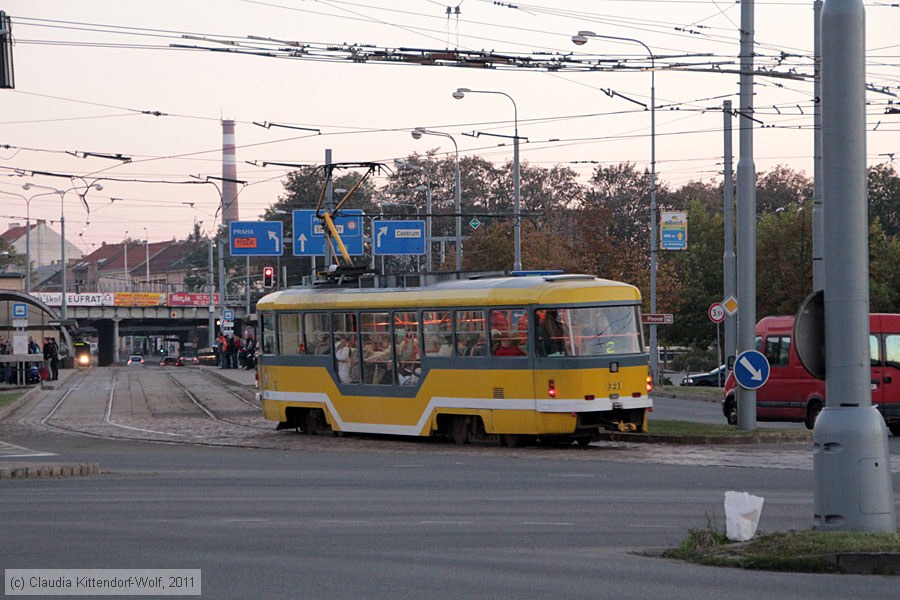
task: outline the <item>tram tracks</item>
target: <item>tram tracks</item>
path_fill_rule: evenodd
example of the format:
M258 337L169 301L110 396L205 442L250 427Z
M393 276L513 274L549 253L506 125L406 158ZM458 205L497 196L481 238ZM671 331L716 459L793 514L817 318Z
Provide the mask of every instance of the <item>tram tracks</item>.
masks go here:
M133 381L121 381L121 369L113 368L104 373L98 371L79 373L70 376L58 397L45 398L51 405L42 407L40 402L34 404L22 422L62 432L104 439L147 441L201 445L255 447L270 447L267 443L260 444L248 439L248 432L270 432L273 427L250 422L260 417L260 407L220 381L211 386L211 380L205 373L201 374L199 386L191 377L180 377L173 373L165 373L164 377L172 382L167 385L154 380L148 389L158 394L148 393L144 380L137 383L142 393L123 396L123 387L135 385ZM153 402L178 407L179 414L159 416L161 407L153 406ZM185 410L188 405L199 411L201 419ZM108 387L106 393L99 396L94 391ZM218 403L209 397L219 397Z

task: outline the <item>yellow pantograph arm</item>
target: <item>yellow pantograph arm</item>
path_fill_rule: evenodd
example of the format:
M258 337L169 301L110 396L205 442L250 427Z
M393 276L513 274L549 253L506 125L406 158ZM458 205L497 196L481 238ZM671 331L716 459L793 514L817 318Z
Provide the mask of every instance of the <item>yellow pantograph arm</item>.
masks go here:
M349 266L351 263L351 259L338 233L330 214L326 213L323 213L322 217L327 227L331 233L331 237L337 244L343 258Z

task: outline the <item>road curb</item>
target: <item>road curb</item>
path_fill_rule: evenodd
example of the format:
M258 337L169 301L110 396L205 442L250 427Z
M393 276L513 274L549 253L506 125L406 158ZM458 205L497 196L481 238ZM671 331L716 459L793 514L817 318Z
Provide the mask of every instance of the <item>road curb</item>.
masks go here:
M872 575L900 575L900 554L896 553L839 553L827 557L841 573Z
M689 435L673 435L609 432L601 431L594 440L620 442L696 445L751 445L774 444L800 444L812 442L812 432L807 432L784 434L777 432L769 432L750 435L731 435L711 436Z
M99 463L63 464L37 463L22 463L18 464L0 464L0 480L25 479L41 479L98 475L101 473Z

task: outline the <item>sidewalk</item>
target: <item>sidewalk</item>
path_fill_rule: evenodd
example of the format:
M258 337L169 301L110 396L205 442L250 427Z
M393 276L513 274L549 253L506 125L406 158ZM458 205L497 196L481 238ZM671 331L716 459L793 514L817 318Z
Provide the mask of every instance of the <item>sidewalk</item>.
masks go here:
M222 369L217 367L207 366L200 366L199 368L213 375L237 384L254 388L256 387L256 375L257 373L255 369L250 370L238 369Z

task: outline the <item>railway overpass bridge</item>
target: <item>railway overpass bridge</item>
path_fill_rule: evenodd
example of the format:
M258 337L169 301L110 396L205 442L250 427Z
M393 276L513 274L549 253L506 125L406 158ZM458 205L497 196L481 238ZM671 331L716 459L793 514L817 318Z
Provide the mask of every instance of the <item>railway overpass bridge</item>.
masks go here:
M179 340L182 344L195 338L200 346L208 346L210 321L216 326L223 317L223 307L217 305L218 297L213 298L214 307L210 308L209 296L205 294L93 293L67 293L66 320L62 320L60 312L61 297L59 293L42 293L31 295L20 292L1 290L0 295L0 334L12 340L18 335L26 341L29 335L37 340L53 335L71 348L73 339L85 335L96 335L98 342L98 361L101 367L119 362L120 337L137 335ZM244 325L256 320L254 314L248 315L246 305L225 307L233 313L235 330L239 335ZM15 319L13 307L24 303L28 307L26 320Z

